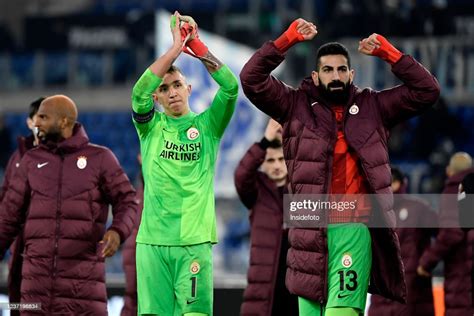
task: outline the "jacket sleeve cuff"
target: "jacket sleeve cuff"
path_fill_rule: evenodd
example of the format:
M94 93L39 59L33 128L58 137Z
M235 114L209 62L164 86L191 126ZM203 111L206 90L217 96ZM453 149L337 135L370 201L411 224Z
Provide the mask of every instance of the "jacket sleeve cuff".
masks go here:
M111 230L112 230L118 233L120 237L120 244L122 244L127 238L127 237L123 231L116 226L112 226L106 231Z

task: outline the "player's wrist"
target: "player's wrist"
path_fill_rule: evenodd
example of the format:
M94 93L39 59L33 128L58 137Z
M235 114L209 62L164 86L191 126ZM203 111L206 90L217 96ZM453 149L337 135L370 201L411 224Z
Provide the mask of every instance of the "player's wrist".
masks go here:
M403 55L400 51L391 44L385 37L381 35L377 35L377 40L381 43L379 48L374 49L372 53L373 55L377 56L386 61L392 65L396 63Z
M304 41L304 36L297 31L298 20L294 20L285 32L279 37L275 40L274 39L274 44L281 52L285 52L290 48L297 43L301 41Z
M209 50L207 46L197 37L196 38L187 41L186 46L190 48L192 51L198 58L206 56Z

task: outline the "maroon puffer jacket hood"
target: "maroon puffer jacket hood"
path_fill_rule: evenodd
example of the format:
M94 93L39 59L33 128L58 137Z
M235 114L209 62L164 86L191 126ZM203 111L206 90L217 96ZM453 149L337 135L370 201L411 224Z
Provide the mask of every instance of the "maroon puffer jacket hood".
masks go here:
M284 56L270 41L257 51L245 65L240 75L243 90L247 97L261 110L279 122L283 127L284 152L290 181L290 193L301 194L317 194L326 193L331 178L332 158L337 128L333 112L323 99L319 97L317 89L311 81L306 79L299 89L295 89L271 76L271 72L284 60ZM391 189L391 177L387 145L390 128L400 122L419 114L433 104L439 96L439 86L435 78L421 65L409 56L405 55L392 66L392 71L404 84L382 91L375 91L369 88L361 90L355 86L351 86L351 93L344 115L344 134L349 145L359 157L361 166L370 186L371 193L375 193L379 207L372 210L373 218L389 227L394 227L396 220L392 210L393 200ZM325 302L327 298L327 261L328 257L326 229L291 229L289 237L291 248L288 253L287 285L290 292L318 302ZM405 301L405 288L403 268L400 256L398 238L392 228L371 228L373 259L369 291L400 301ZM348 113L351 107L355 110Z
M107 315L107 299L105 281L105 263L100 254L102 249L100 242L104 234L108 213L108 205L112 204L113 220L110 228L119 233L122 243L130 233L134 223L137 205L134 190L114 155L109 149L89 143L87 135L80 124L75 125L73 136L57 144L45 144L26 152L0 206L0 255L4 254L6 249L18 233L21 226L21 210L26 200L29 206L24 232L24 261L22 273L21 301L27 303L36 302L41 303L41 314L57 314L78 315L82 314Z

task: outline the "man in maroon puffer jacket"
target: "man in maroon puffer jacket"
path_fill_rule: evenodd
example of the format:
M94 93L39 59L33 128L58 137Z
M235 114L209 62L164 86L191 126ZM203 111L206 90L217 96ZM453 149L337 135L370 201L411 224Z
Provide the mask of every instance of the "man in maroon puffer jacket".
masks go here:
M353 84L354 71L350 67L350 57L345 47L338 43L329 43L319 48L316 58L316 68L297 90L271 76L271 72L284 60L286 51L297 42L311 40L317 33L314 24L298 18L277 40L264 44L251 58L244 67L240 75L244 93L257 107L283 125L284 152L290 181L289 192L293 194L376 194L374 203L369 207L358 208L354 218L327 216L328 227L290 229L289 240L291 247L288 251L286 284L290 292L299 296L300 315L303 305L305 310L316 315L326 309L326 315L356 315L364 311L367 287L370 292L403 302L407 299L398 239L393 228L395 222L387 142L390 128L432 106L439 96L440 90L436 79L420 64L410 56L402 54L382 36L373 34L359 42L359 51L364 54L378 56L390 64L393 72L404 84L378 92L368 88L362 90ZM369 222L376 221L384 227L366 229ZM361 273L353 272L353 265L360 267ZM357 259L352 258L353 249L357 247Z
M289 293L285 286L286 258L288 247L288 230L283 228L283 192L287 179L287 170L284 160L281 139L281 125L271 119L268 124L264 136L260 142L251 146L241 160L235 172L235 185L239 196L242 202L250 211L250 237L251 241L250 260L250 265L247 276L248 282L240 312L241 316L274 316L278 315L287 316L298 316L297 297Z
M430 245L432 236L436 235L437 221L437 215L426 201L406 195L407 183L407 179L399 169L392 167L392 187L394 194L394 209L397 219L397 227L396 232L400 240L401 254L405 269L405 276L407 287L407 303L403 304L384 298L378 295L372 295L369 312L369 316L376 316L380 315L389 316L396 316L400 315L409 316L434 316L434 305L431 278L424 277L417 274L417 269L420 258Z
M119 246L129 235L135 220L137 203L134 190L114 155L109 149L90 143L83 127L77 121L77 110L73 101L65 95L47 97L41 104L35 122L41 144L25 153L0 205L0 255L2 256L22 227L22 218L26 217L24 224L24 244L21 292L21 303L39 304L33 309L26 309L20 314L65 315L107 315L107 301L104 258L113 255ZM113 220L111 226L105 231L109 205L112 204ZM21 214L22 206L28 204L27 214Z
M474 310L472 300L472 286L471 282L472 260L472 246L474 243L474 231L464 232L459 225L459 214L457 197L460 183L467 174L474 172L471 155L463 152L458 152L453 155L446 170L447 180L440 200L439 223L440 228L437 235L435 242L425 253L421 258L417 273L422 276L430 277L430 273L441 260L444 260L444 287L446 316L455 316L474 315Z

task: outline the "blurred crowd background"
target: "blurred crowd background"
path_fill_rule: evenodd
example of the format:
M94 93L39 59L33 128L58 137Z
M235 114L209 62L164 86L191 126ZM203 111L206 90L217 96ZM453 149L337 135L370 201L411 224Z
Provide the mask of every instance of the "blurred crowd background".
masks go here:
M29 134L24 122L29 103L39 97L59 93L71 96L76 102L80 111L79 120L85 126L91 141L111 148L132 180L138 178L139 168L136 158L139 148L129 109L131 87L157 54L157 36L161 33L169 37L169 30L157 27L157 12L164 10L193 16L202 30L221 37L235 45L243 45L252 51L268 40L275 39L295 18L302 17L316 23L319 32L315 40L297 46L289 52L286 63L277 77L294 86L314 69L315 50L326 41L341 41L351 49L357 82L360 86L371 86L376 89L392 86L395 82L386 65L360 56L356 52L358 41L374 32L382 34L391 40L401 50L418 58L440 81L443 95L436 106L424 115L394 129L390 142L391 160L409 176L411 193L440 193L445 179L445 168L452 153L462 150L474 155L474 2L470 0L361 0L67 0L0 0L0 180L8 158L16 146L16 136ZM244 287L248 258L248 227L247 212L238 200L232 187L232 168L252 141L257 141L262 137L266 119L259 116L260 123L248 126L243 123L227 132L227 139L239 139L241 133L246 135L247 142L223 142L229 149L221 154L231 161L218 176L226 178L217 194L220 242L215 251L216 286ZM108 280L119 288L123 285L121 258L119 254L108 260ZM217 50L216 55L222 59L239 57L220 54ZM241 113L238 106L235 120L244 120ZM5 267L0 281L5 282Z

